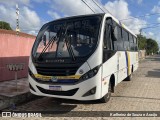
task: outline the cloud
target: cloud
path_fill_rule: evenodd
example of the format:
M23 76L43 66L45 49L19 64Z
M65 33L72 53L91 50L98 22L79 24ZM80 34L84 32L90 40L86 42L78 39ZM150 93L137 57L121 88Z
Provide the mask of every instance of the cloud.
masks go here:
M58 1L60 0L56 1L58 0L53 0L54 4L55 3L52 7L53 8L59 10L60 12L65 13L69 15L73 15L84 14L86 8L85 7L81 1L79 0L80 1L77 0L75 4L75 0L66 0L68 1L64 0ZM87 8L88 9L86 11L90 13L92 12ZM74 6L73 4L74 2ZM72 4L72 8L71 6ZM78 9L79 8L81 9Z
M50 3L52 1L50 0L31 0L38 3L42 3L45 2Z
M38 33L38 31L32 30L28 32L28 34L35 35L39 34Z
M157 20L160 24L160 17L158 17Z
M38 30L41 26L41 21L39 17L35 11L31 10L27 7L23 7L21 8L20 9L19 20L20 30L24 31L25 32L33 31L34 30ZM16 15L15 11L16 12L14 7L7 7L4 5L0 5L0 20L5 21L9 23L10 23L11 26L14 30L16 27Z
M23 26L23 30L29 30L31 31L40 27L42 22L41 21L39 17L35 11L30 9L29 7L33 5L29 3L32 0L16 0L12 1L6 0L4 1L0 0L0 3L4 3L0 6L0 18L9 22L14 29L16 25L16 23L15 18L16 20L15 10L15 6L13 9L13 6L9 8L8 8L5 6L9 3L11 3L11 5L15 5L17 3L21 4L24 6L20 8L20 26ZM63 17L77 15L89 14L93 14L92 10L80 0L37 0L33 0L34 2L41 3L45 2L49 3L50 7L49 5L48 11L45 12L53 18L53 19L57 19ZM133 17L131 15L131 13L128 7L128 3L124 0L115 0L112 2L110 1L105 4L104 6L110 11L111 11L114 16L119 19L129 18ZM134 32L137 34L138 32L139 34L139 29L145 26L146 21L142 20L135 18L137 19L130 19L126 21L121 21L124 23ZM98 13L103 12L91 1L93 0L85 0L96 13ZM101 4L101 0L95 0L100 4ZM143 0L138 0L141 1Z
M47 15L48 14L54 19L58 19L62 17L57 13L53 11L47 11Z
M113 15L114 16L120 20L122 20L126 18L131 18L133 19L127 19L129 20L120 21L123 23L129 28L136 34L138 34L140 29L146 26L145 23L146 25L146 21L136 18L134 18L131 16L131 13L128 8L128 3L124 0L116 0L112 2L110 1L105 4L105 8L109 10ZM117 12L118 11L120 12Z
M160 13L160 7L158 6L154 6L152 10L151 11L151 12L156 13Z
M148 32L149 37L150 36L153 36L155 34L152 32Z
M0 0L0 3L8 6L15 6L17 4L29 6L30 2L30 0Z
M20 21L22 21L24 28L29 28L27 29L31 28L35 28L39 27L41 22L39 17L35 11L31 10L27 7L23 7L22 9L22 13L20 15Z
M140 4L144 1L142 0L137 0L137 3Z
M76 3L75 0L51 0L52 4L51 6L51 10L47 11L47 15L48 14L54 19L60 18L61 17L77 15L88 14L93 14L92 10L80 0L76 0ZM124 0L116 0L112 2L110 1L108 2L103 6L107 9L117 18L120 20L126 18L132 18L131 13L128 7L128 3ZM137 19L132 19L124 21L122 21L123 23L131 29L132 29L133 32L137 34L139 33L139 29L145 27L146 21L136 18ZM95 12L98 13L102 12L93 2L92 0L85 0L85 3L86 1ZM101 0L95 0L100 4L101 4ZM141 1L142 3L142 0Z
M58 12L64 14L64 15L60 15L63 17L65 15L68 16L78 15L89 14L93 14L92 10L83 2L80 0L75 0L77 1L73 0L52 0L52 6L51 6L54 11L58 13ZM96 12L101 12L99 11L103 12L91 1L93 0L83 0ZM100 3L100 0L95 0L99 3Z
M145 18L147 19L151 18L149 13L146 13L148 14L144 14L146 15Z
M127 17L130 16L130 11L129 11L127 2L126 2L123 0L118 0L120 1L116 0L112 2L110 1L105 4L104 7L108 10L115 16L119 19L129 18Z

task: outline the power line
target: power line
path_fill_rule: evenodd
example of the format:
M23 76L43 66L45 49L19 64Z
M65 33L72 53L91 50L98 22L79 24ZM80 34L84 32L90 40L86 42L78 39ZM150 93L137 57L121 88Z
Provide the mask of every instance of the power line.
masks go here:
M141 30L146 29L153 28L160 27L160 26L151 26L142 28L132 29L129 30L134 30L143 29Z
M122 19L118 21L125 21L125 20L129 20L129 19L136 19L141 17L152 16L152 15L157 15L160 14L160 13L151 13L151 14L145 14L145 15L136 16L136 17L125 18L125 19ZM100 5L95 0L92 0L103 12L106 13L103 9L105 9L108 13L110 13L112 16L113 14L102 5L102 6ZM158 24L160 24L159 22ZM102 8L104 8L102 9ZM140 25L142 25L140 24ZM82 1L83 1L83 0Z
M95 2L93 3L97 5L95 6L98 6L105 14L105 11L100 7L98 3L93 0L91 1Z
M88 6L89 9L90 7L90 9L94 14L95 12L84 0L80 0Z
M149 27L141 28L142 29L146 29L153 28L160 27L160 26L153 26Z
M99 3L97 3L96 1L92 0L103 12L106 13L104 10L105 10L113 16L113 14L107 9L103 5L99 5ZM101 8L101 7L103 7ZM104 8L102 9L102 8ZM103 10L103 9L105 9Z
M119 20L122 21L133 19L144 17L149 16L156 15L160 14L160 13L152 13L150 14L142 15L134 17L132 17Z
M158 23L152 23L140 24L135 24L138 25L156 25L160 24L160 22L156 22Z

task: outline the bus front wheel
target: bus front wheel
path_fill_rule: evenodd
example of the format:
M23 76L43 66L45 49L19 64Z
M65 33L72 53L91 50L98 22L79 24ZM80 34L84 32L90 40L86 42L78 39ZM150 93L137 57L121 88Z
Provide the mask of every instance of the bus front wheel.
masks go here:
M110 100L111 94L111 82L109 82L108 91L108 93L100 99L100 102L105 103L106 103Z

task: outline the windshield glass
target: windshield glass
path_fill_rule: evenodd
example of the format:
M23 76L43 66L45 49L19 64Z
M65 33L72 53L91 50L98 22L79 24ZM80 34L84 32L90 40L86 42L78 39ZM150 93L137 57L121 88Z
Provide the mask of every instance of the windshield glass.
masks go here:
M89 17L83 17L73 18L62 20L55 21L45 24L40 31L36 39L35 43L33 47L32 53L33 57L38 59L40 58L44 59L51 58L51 59L56 58L72 58L73 60L77 57L83 57L88 55L92 53L96 46L97 45L99 28L100 27L101 17L99 16Z

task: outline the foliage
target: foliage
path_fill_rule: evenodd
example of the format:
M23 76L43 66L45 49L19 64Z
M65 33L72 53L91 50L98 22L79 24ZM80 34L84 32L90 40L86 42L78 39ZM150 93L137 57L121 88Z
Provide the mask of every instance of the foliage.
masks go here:
M140 50L142 50L146 49L147 45L146 41L146 37L141 35L137 35L138 42L138 46Z
M9 23L2 21L0 21L0 29L12 30L12 28L11 28Z
M147 46L146 50L148 55L153 53L157 53L159 50L159 49L158 45L156 41L150 38L149 40L148 38L146 44L147 42Z
M138 46L140 50L146 50L146 52L148 55L154 53L152 54L158 53L159 49L158 43L156 42L157 41L150 38L148 40L146 37L141 35L137 35L138 41Z

